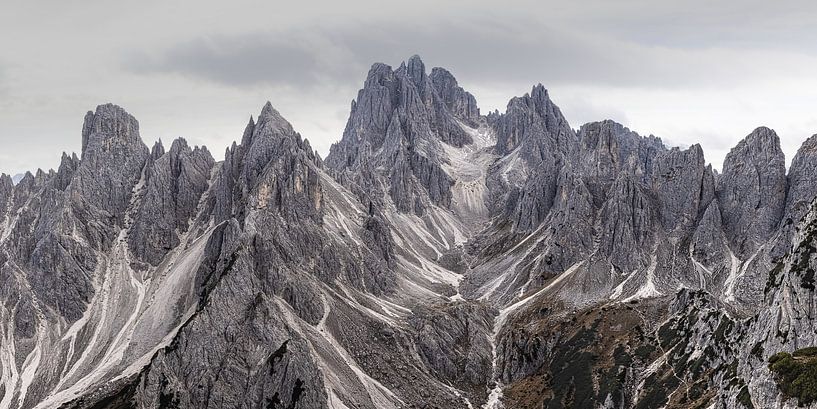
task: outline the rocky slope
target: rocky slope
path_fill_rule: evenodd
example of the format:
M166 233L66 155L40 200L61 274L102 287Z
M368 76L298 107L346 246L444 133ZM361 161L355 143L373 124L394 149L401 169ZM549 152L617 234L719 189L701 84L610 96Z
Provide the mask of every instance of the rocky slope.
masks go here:
M817 136L805 142L787 171L777 134L760 127L735 146L718 174L706 161L702 147L667 148L657 136L643 137L608 119L572 128L541 84L509 102L506 111L482 115L473 96L444 68L427 69L416 55L397 68L374 64L352 106L346 130L324 160L268 102L219 161L204 147L191 147L182 139L148 148L140 138L138 121L117 105L102 105L85 117L80 155L64 155L57 171L27 173L17 184L4 174L0 183L0 408L156 408L160 407L369 408L520 408L795 407L799 399L766 364L771 355L815 345L814 312L817 173Z

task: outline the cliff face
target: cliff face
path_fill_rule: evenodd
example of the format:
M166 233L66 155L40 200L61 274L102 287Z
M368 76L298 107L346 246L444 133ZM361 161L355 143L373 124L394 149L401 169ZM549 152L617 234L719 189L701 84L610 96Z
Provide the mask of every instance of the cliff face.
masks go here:
M815 214L815 137L805 142L787 171L775 131L758 127L730 152L719 175L707 164L702 147L667 148L657 136L643 137L612 121L592 122L573 130L542 84L509 102L504 113L481 114L474 97L444 68L427 69L417 55L396 68L374 64L355 100L343 135L324 161L269 102L220 159L182 139L148 149L140 139L138 122L120 107L103 104L84 118L81 155L63 155L58 171L28 173L16 184L4 174L0 181L0 408L96 407L265 407L269 408L538 407L790 407L796 404L780 391L766 361L772 354L813 346Z

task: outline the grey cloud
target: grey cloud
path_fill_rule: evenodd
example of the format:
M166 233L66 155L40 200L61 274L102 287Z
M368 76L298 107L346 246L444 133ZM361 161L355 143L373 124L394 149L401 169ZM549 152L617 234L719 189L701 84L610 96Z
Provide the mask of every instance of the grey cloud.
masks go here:
M455 74L463 73L487 81L521 77L531 81L579 81L583 80L610 81L619 80L628 68L610 53L600 55L593 44L576 39L542 25L533 27L529 24L504 24L486 21L451 22L441 21L416 24L394 22L292 30L281 32L258 32L237 36L211 36L177 44L154 55L143 52L133 53L126 58L123 65L133 71L144 74L172 73L209 80L221 84L242 87L260 84L276 84L303 87L331 81L359 81L373 62L398 63L414 53L420 54L426 61L457 68ZM603 71L588 68L584 61L587 54L592 54L597 64L606 67Z
M813 22L817 14L817 5L811 1L797 0L782 2L771 2L763 0L749 0L740 2L728 1L715 2L704 0L693 0L682 2L658 2L647 0L628 0L612 2L594 0L589 4L583 16L579 17L582 24L637 43L681 48L720 47L790 49L798 52L817 51L817 33L813 29Z
M279 36L255 36L247 36L202 38L178 44L157 55L141 52L133 53L125 59L124 64L128 69L138 73L177 73L228 85L247 86L259 83L282 84L303 84L316 82L322 76L316 55L309 48L297 43L291 38L283 38Z
M0 95L5 95L7 92L7 69L5 65L4 65L2 61L0 61Z
M341 82L358 83L371 63L378 61L396 63L417 52L430 64L453 67L455 76L484 83L573 84L670 88L735 84L753 80L771 68L763 63L754 63L751 55L730 55L729 50L693 49L678 49L639 44L597 34L590 34L577 27L559 27L537 19L522 17L506 22L474 16L465 16L454 20L427 20L419 24L395 21L300 28L276 32L256 32L234 36L218 35L180 43L152 55L143 52L132 54L125 60L125 67L140 73L173 73L203 79L230 86L245 87L260 84L284 85L302 88Z

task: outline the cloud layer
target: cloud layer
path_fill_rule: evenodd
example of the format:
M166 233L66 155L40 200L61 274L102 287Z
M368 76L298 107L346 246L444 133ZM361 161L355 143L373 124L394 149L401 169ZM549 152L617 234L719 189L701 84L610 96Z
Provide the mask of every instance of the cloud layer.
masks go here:
M521 16L512 22L488 20L482 17L473 17L467 21L429 20L419 23L400 20L372 23L323 25L275 31L261 30L232 35L208 35L170 45L152 53L141 50L123 59L123 68L144 74L169 73L212 81L223 85L243 87L266 84L311 87L327 82L352 81L361 77L365 68L373 62L398 62L417 52L426 59L450 67L459 74L486 84L514 83L523 80L553 84L596 85L661 89L738 86L748 82L775 78L784 72L799 77L812 77L809 65L817 61L815 56L788 49L728 47L730 41L717 38L703 46L700 32L691 39L681 31L671 33L664 42L648 34L638 40L630 30L621 33L624 38L616 38L571 27L550 26L548 22ZM661 42L678 44L672 48Z

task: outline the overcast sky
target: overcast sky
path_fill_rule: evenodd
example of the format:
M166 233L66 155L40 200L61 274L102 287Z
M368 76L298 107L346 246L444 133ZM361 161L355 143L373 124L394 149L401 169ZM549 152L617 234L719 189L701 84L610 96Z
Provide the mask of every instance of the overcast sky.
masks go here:
M11 173L58 166L61 151L79 151L83 114L100 103L112 102L123 106L140 121L142 138L149 144L160 138L167 144L180 135L193 144L207 145L219 161L229 143L240 138L245 123L268 100L323 154L341 136L350 105L373 62L384 62L396 66L413 54L420 54L428 67L444 66L475 96L482 110L504 109L509 98L526 93L535 83L543 83L575 129L587 121L614 119L642 134L656 134L672 145L701 144L716 169L729 149L753 129L762 124L777 130L789 161L802 141L817 131L817 6L814 2L756 1L452 1L448 0L285 2L207 1L3 0L0 21L0 172Z

